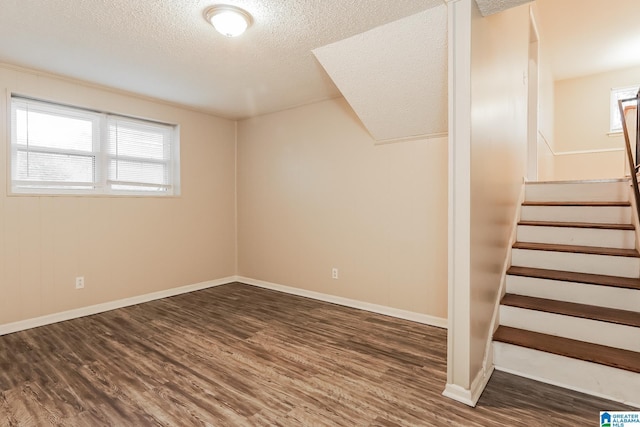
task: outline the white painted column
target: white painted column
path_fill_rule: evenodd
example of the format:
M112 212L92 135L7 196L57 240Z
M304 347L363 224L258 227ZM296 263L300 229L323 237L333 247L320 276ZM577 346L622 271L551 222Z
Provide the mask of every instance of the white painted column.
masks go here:
M448 122L449 142L448 256L448 341L447 384L443 395L473 406L475 405L470 392L470 282L470 267L471 153L471 30L472 0L448 0L448 60L449 118Z

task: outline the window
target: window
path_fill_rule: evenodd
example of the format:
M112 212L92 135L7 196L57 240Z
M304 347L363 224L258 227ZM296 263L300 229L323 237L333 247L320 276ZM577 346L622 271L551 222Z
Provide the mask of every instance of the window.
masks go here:
M619 99L627 99L636 96L640 86L630 86L632 87L615 88L611 90L610 115L610 133L622 132L622 122L618 104ZM623 106L631 105L635 104L632 101L627 103L623 103Z
M178 136L177 126L77 108L15 96L11 97L11 184L13 193L69 194L175 195L179 193Z

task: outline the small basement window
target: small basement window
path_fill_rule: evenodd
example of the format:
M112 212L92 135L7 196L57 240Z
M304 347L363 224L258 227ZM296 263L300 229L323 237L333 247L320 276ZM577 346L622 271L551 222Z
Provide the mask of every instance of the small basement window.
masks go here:
M179 194L179 142L178 127L174 125L74 107L12 95L11 100L11 192L19 194L82 194L168 196Z
M611 89L610 108L610 133L618 133L623 131L622 126L622 122L618 104L619 99L627 99L636 96L640 87L638 86L632 86L620 88L615 88ZM631 105L635 104L633 102L623 103L623 106Z

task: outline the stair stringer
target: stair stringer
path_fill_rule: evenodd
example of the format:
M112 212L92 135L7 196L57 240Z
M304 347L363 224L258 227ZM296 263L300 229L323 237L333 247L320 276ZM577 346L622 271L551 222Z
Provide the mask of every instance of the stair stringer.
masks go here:
M497 294L491 321L483 358L483 365L482 372L486 375L490 376L494 369L493 341L493 337L499 325L500 303L506 292L506 284L507 272L511 266L512 256L512 252L511 247L516 243L518 224L521 218L522 205L525 199L526 191L526 177L522 183L519 197L511 226L511 232L509 240L509 244L501 274L499 290Z

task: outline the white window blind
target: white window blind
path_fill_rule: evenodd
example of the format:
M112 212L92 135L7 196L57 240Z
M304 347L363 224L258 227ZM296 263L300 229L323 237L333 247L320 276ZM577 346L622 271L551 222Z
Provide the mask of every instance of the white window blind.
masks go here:
M146 123L118 117L108 117L108 184L113 188L119 190L150 191L164 191L171 188L171 176L172 130L169 126L150 125Z
M16 193L97 194L177 195L178 157L178 142L176 126L76 108L13 96L12 101L11 166L12 191Z

